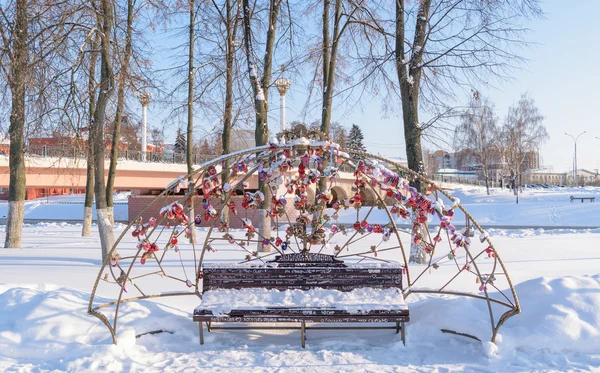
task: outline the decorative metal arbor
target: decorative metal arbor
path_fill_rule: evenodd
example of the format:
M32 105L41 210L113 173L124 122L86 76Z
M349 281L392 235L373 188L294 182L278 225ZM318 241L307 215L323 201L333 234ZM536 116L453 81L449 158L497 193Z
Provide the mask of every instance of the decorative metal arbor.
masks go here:
M417 293L471 297L486 301L490 324L490 340L494 342L499 329L507 319L521 311L517 295L503 262L488 235L458 201L431 181L399 164L376 155L353 151L345 152L318 132L299 127L294 132L286 131L268 145L224 155L202 165L191 175L195 181L193 190L179 196L189 175L174 181L153 202L165 204L159 215L143 221L140 215L123 230L102 266L94 284L87 312L97 317L107 326L115 343L121 304L138 300L174 296L194 296L201 298L202 263L216 250L226 253L220 260L228 260L234 265L264 265L278 253L327 253L341 259L360 262L397 262L403 267L406 278L405 298ZM252 218L262 208L271 216L271 231L268 235L253 226ZM262 192L247 188L252 177L268 184L272 198L265 202ZM344 183L352 185L351 198L340 200L333 191ZM189 232L203 225L198 244L182 245ZM425 252L423 264L409 263L409 253L419 248ZM192 203L201 204L201 213L192 219L187 215ZM464 229L454 226L454 217L461 213L465 216ZM376 196L374 203L365 206L365 191ZM311 195L323 177L328 187ZM423 193L410 186L417 177L421 182ZM227 216L232 225L237 222L243 229L229 229L229 223L221 219ZM356 215L355 223L340 223L350 215ZM197 194L204 198L199 202L194 201ZM223 173L228 181L221 184ZM457 331L443 331L466 335Z

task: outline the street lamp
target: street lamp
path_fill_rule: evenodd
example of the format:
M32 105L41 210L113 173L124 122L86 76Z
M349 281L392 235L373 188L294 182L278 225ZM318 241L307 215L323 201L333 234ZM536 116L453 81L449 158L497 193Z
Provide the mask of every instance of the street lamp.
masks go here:
M573 186L577 186L577 141L579 137L587 132L588 131L584 131L577 136L578 137L573 137L570 133L564 133L567 135L571 137L574 141L574 151L573 172Z
M141 151L141 161L144 162L146 161L147 141L147 107L152 97L152 93L145 91L137 92L137 96L142 106L142 128Z
M285 96L292 82L288 79L284 79L284 71L285 65L281 65L281 77L274 82L275 87L277 88L280 94L280 131L284 131L287 125L286 122L286 105Z

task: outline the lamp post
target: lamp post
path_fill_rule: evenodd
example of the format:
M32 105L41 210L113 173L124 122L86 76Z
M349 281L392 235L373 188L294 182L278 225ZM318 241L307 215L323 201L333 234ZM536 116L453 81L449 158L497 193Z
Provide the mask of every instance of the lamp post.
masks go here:
M564 133L567 135L571 137L574 141L574 150L573 171L573 186L577 186L577 141L579 137L587 132L588 131L584 131L575 137L568 133Z
M141 156L141 161L144 162L146 161L147 141L147 107L152 97L152 93L144 91L139 93L138 91L137 96L142 106L142 121Z
M284 70L285 66L281 64L281 70L282 72L281 77L274 82L275 87L277 88L280 94L280 132L284 131L286 128L286 107L285 96L291 84L291 80L284 78Z

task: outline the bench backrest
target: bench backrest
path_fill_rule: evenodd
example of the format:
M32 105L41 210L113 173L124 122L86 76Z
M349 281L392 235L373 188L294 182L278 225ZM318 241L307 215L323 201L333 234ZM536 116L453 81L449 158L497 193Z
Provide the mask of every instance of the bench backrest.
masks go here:
M323 288L347 291L362 287L377 288L395 288L402 289L402 268L396 267L377 268L373 267L318 267L314 266L298 267L232 267L206 266L203 270L203 291L218 289L231 289L260 288L284 290L289 289L299 289L306 290L314 288Z

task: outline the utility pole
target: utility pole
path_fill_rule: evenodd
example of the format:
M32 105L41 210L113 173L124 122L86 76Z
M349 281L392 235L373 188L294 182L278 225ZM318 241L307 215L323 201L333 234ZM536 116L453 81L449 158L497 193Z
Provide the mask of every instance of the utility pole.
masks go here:
M138 92L137 96L142 106L142 125L141 148L141 161L144 162L146 161L147 141L147 107L153 95L149 92Z

